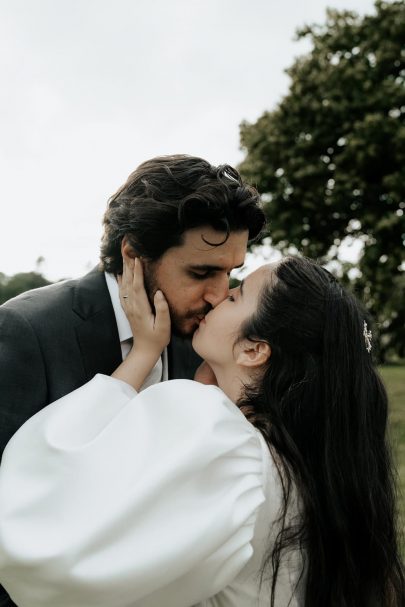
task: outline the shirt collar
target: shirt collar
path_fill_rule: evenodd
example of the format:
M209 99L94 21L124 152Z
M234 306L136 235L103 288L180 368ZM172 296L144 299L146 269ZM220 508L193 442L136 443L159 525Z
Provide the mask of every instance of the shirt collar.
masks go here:
M114 275L109 273L105 272L105 277L113 308L116 320L120 342L125 341L133 337L133 336L129 322L121 305L119 294L119 289L117 281Z

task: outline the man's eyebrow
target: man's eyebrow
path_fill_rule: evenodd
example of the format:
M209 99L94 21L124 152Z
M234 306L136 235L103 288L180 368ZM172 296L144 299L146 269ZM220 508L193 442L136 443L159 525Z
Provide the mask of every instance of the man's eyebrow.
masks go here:
M215 265L209 264L191 264L188 268L192 270L207 271L223 271L227 269L222 266ZM237 269L242 267L245 263L242 263L237 266L233 266L235 267L232 269Z

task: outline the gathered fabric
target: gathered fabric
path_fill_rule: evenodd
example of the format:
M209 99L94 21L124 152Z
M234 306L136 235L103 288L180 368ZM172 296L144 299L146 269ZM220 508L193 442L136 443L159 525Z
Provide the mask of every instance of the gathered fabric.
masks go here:
M97 374L89 383L45 408L25 423L10 441L4 453L0 474L0 581L18 607L189 607L196 605L211 607L243 607L268 605L270 577L260 588L259 576L264 556L277 534L282 495L277 469L263 437L219 388L187 380L173 380L154 385L138 393L122 381ZM294 554L294 563L289 559L288 569L281 569L277 606L300 605L296 586L300 571L300 559Z

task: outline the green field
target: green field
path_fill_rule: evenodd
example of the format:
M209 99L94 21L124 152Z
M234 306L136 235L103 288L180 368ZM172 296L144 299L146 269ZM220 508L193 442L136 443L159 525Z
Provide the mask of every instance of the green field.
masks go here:
M390 407L390 432L396 464L398 469L399 479L399 487L401 495L400 508L402 512L402 520L405 521L405 365L388 365L381 368L380 371L388 392Z

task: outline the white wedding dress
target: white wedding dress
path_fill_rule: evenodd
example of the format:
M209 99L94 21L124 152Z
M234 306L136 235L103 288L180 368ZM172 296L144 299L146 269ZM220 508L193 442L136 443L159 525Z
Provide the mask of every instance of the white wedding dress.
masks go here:
M260 587L259 578L264 558L279 530L278 516L282 500L281 485L273 459L263 438L219 388L187 380L174 380L157 384L138 394L126 383L98 374L91 382L42 410L22 426L6 447L0 471L0 581L19 607L191 607L248 607L269 605L269 574ZM299 577L301 569L300 557L292 552L280 569L275 605L281 607L301 605Z

